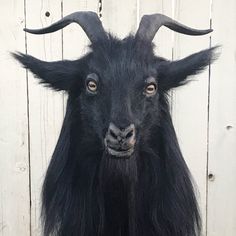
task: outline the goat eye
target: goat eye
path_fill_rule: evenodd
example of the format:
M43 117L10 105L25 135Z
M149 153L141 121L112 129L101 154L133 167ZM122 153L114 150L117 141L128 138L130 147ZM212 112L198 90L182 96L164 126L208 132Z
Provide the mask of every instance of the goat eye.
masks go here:
M148 96L154 95L156 92L157 88L156 84L152 83L150 84L148 84L145 89L145 94Z
M93 93L97 91L97 83L96 82L91 80L92 81L88 81L87 85L87 89L91 92L93 92Z
M86 88L89 93L91 93L95 94L97 91L98 87L97 82L98 84L98 76L94 73L92 73L88 75L86 79Z

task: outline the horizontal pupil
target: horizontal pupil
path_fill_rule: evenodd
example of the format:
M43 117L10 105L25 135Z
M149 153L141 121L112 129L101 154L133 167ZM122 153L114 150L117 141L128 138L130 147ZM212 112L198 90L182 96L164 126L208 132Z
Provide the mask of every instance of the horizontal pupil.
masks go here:
M97 86L95 82L91 81L88 83L88 87L91 89L96 89Z
M148 93L149 92L153 92L155 90L155 86L153 85L149 86L147 88Z

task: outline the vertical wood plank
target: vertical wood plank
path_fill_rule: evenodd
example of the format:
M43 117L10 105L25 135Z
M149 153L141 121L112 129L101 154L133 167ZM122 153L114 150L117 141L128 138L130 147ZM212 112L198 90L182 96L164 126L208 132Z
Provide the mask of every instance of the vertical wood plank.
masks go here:
M29 73L29 106L30 128L30 145L31 167L31 208L32 236L41 235L40 212L41 199L40 197L41 189L45 173L47 167L53 151L55 147L61 126L63 117L63 101L62 94L47 89L38 84L38 79L33 78L33 74ZM47 26L61 18L61 1L55 0L30 1L26 0L26 7L27 17L26 22L28 28L39 28ZM60 60L62 56L62 43L61 32L56 32L56 33L45 35L35 35L27 34L27 49L29 54L46 61ZM48 11L50 14L49 18L44 14Z
M173 39L173 31L170 30L164 27L161 27L155 37L153 41L154 42L156 46L155 51L157 55L165 58L170 60L172 59ZM172 1L166 0L159 1L153 0L145 1L139 0L139 20L140 22L142 16L146 14L148 15L151 14L159 13L172 17L172 13L173 9L172 5Z
M236 9L236 0L230 0L226 2L218 0L213 0L212 23L214 33L212 36L212 45L218 44L222 45L221 53L220 57L211 68L210 117L209 161L209 173L214 174L212 181L209 181L208 198L208 236L218 236L223 235L232 236L236 236L236 148L236 63L236 17L235 13ZM223 8L224 14L221 13Z
M10 51L25 51L25 36L22 30L25 22L24 18L24 1L5 0L1 1L0 14L0 69L1 73L0 82L0 102L1 106L0 113L0 198L0 235L5 236L21 235L30 236L30 216L29 211L30 207L29 194L29 173L28 150L28 134L27 103L27 92L26 71L18 65L9 54Z
M207 144L208 114L208 83L209 73L207 70L200 75L196 76L192 82L174 91L173 96L173 118L182 151L186 161L192 173L200 192L199 204L200 204L203 222L203 235L206 235L206 200L207 196L206 187L207 159ZM191 27L202 29L210 27L210 0L188 1L183 1L178 0L174 1L175 19ZM182 35L175 33L174 59L182 58L190 54L209 47L209 36L195 37Z
M123 38L127 36L132 32L136 32L137 24L137 0L131 0L127 1L125 0L113 1L107 0L103 0L102 3L103 3L102 12L102 19L104 26L105 29L109 32L109 31L114 35L120 38Z

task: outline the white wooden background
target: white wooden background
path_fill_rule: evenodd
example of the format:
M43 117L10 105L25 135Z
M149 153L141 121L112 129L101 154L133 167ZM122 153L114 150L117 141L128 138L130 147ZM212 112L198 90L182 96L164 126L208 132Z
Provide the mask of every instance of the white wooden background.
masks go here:
M65 95L56 93L41 87L30 73L21 68L9 55L9 51L16 51L26 52L44 60L74 59L86 52L86 45L88 41L84 33L78 25L71 25L60 32L43 36L38 36L26 34L21 30L25 27L34 28L46 26L71 12L82 10L89 10L99 12L99 5L103 4L100 10L104 27L119 36L124 37L131 31L135 32L142 14L163 13L176 19L190 26L198 28L207 28L211 25L215 32L209 36L195 37L185 36L174 33L167 29L162 28L155 39L157 46L156 52L160 55L172 59L181 58L211 45L222 44L221 57L213 66L197 77L195 81L184 87L172 93L173 102L172 111L175 125L183 152L198 185L200 194L199 199L201 205L204 227L203 236L236 236L236 230L236 13L236 0L228 0L154 0L43 0L39 1L27 0L0 0L0 7L0 181L0 236L36 236L41 235L39 219L40 211L40 191L43 177L59 133L65 109ZM48 18L44 15L47 11L51 14ZM211 173L213 178L208 178Z

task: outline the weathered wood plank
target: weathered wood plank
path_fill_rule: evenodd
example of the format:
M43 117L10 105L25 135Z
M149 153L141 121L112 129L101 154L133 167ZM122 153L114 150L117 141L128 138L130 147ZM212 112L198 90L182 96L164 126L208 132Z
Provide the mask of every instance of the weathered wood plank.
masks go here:
M105 29L109 31L114 35L120 37L118 38L122 38L127 37L130 32L136 32L137 24L137 1L135 0L128 0L130 1L123 0L117 1L103 0L102 9L102 19Z
M212 26L214 30L212 37L212 46L219 44L222 45L221 55L219 59L211 68L210 116L209 131L210 129L209 150L209 172L214 175L208 186L208 232L207 236L219 236L223 235L232 236L236 235L236 160L236 39L236 17L235 13L236 9L236 0L228 0L227 2L216 0L213 1L212 22Z
M30 72L29 75L29 107L30 129L30 145L31 167L31 198L32 206L31 211L32 235L41 235L40 214L40 208L41 200L40 198L41 188L47 166L50 159L58 137L61 126L63 115L63 101L62 94L47 89L38 84L38 80L34 78ZM26 7L27 17L26 22L28 28L39 28L47 26L61 18L61 1L55 0L46 0L31 2L33 1L26 0ZM60 60L62 56L62 41L61 32L57 32L52 34L40 36L27 34L27 49L29 54L46 61ZM49 17L44 14L47 12L51 13Z
M0 235L5 236L21 235L30 236L30 217L29 210L30 206L29 195L29 179L28 144L28 130L27 107L27 90L26 71L18 65L9 54L10 51L25 51L25 36L22 30L24 26L24 1L16 1L7 0L1 1L0 14L0 69L1 73L0 82L0 101L1 105L0 114L0 199Z
M184 156L196 182L200 192L200 200L199 198L202 213L203 223L203 233L205 236L206 230L205 231L206 215L206 199L207 195L206 188L207 158L207 149L208 107L208 78L209 72L207 71L200 75L196 76L192 82L181 88L175 90L173 94L173 118L182 151ZM175 1L174 11L175 13L175 19L191 27L202 29L210 27L210 0L201 0L199 1ZM182 58L190 54L209 47L209 36L192 37L175 33L174 59Z

